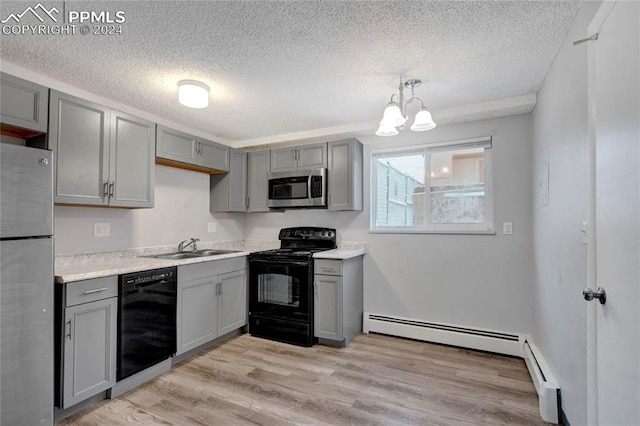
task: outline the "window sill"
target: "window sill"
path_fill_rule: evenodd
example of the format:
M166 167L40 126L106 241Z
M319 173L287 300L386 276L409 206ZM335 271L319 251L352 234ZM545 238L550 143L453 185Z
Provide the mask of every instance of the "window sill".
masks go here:
M415 229L391 228L379 228L375 229L370 229L368 234L431 234L454 235L497 235L495 230L437 230Z

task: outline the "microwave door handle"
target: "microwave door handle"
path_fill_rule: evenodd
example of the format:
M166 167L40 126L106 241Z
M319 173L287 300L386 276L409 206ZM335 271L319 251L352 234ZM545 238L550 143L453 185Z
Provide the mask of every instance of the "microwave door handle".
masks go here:
M308 197L310 201L312 198L312 182L313 170L311 170L308 177L307 187L308 193Z

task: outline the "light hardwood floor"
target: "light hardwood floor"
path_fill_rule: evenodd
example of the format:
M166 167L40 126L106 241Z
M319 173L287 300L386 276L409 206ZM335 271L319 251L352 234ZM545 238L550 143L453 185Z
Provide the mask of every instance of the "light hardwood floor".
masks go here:
M287 425L294 424L317 425L464 425L477 424L500 425L504 424L523 425L547 424L539 416L537 396L524 362L520 359L374 334L358 336L347 348L341 349L318 345L308 349L262 339L244 333L174 366L171 371L113 400L101 402L58 423L62 425L130 425L134 424L191 425Z

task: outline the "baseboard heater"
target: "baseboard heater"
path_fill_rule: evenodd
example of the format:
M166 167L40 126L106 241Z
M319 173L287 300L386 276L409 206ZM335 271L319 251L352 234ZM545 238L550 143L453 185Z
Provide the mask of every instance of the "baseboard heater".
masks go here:
M365 312L363 316L363 333L371 332L479 350L525 358L524 359L539 397L540 411L541 416L546 422L559 423L558 413L559 389L545 361L528 336L513 334L491 330L465 327L386 315L382 315Z
M506 333L483 329L478 329L424 321L392 316L374 314L365 312L363 320L363 331L367 333L372 332L402 337L457 346L503 354L515 356L521 356L521 347L520 336Z
M560 390L558 385L543 357L534 344L527 339L524 340L522 348L522 354L536 389L539 399L540 414L545 421L556 424L560 422L559 415L560 411L559 407L560 401Z

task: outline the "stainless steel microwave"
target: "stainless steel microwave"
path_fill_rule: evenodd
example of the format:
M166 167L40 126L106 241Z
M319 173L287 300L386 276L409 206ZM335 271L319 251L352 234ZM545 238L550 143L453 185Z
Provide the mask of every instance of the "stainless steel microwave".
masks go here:
M318 168L320 169L303 170L291 172L284 172L270 173L268 180L268 207L273 208L302 208L306 207L327 208L327 168Z

